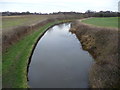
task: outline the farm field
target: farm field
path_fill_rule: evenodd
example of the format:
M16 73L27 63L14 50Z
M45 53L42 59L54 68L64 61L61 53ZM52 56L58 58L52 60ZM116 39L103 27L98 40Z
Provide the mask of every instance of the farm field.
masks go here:
M92 18L84 20L81 21L88 24L91 24L96 26L107 27L114 28L118 28L118 19L120 19L120 17L102 17L98 18Z
M44 20L49 18L53 16L50 15L20 15L16 16L3 16L2 19L2 28L5 29L11 28L19 26L22 26L25 25L23 26L33 24ZM54 17L55 17L55 16L54 15Z

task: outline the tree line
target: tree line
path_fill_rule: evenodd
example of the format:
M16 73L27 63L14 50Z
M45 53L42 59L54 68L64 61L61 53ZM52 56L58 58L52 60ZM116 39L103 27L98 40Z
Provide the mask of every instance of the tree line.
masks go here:
M119 17L120 13L119 12L107 11L101 11L97 12L89 10L88 9L85 13L89 16L87 17Z
M20 15L58 15L60 14L67 15L65 14L70 15L75 15L73 14L77 15L76 14L84 15L86 17L116 17L120 16L120 13L119 12L107 11L99 11L99 12L88 10L84 13L76 12L60 12L46 13L38 13L36 12L32 13L28 11L24 12L13 12L5 11L7 12L2 12L2 16L7 16Z

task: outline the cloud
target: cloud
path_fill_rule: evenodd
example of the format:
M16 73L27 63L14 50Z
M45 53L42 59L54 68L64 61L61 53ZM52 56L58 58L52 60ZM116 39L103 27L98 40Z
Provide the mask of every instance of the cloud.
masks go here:
M34 11L38 12L36 11L45 12L50 12L65 11L70 11L85 12L87 10L92 10L97 11L106 10L117 11L118 9L117 10L118 6L118 1L120 0L0 0L0 4L2 11L8 11L6 10L13 11L27 11L36 12Z

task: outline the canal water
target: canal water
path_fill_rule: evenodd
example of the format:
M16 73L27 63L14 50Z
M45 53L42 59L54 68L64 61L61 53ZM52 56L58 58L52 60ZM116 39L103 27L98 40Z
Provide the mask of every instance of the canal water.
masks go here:
M93 63L93 59L92 58L89 54L88 52L83 50L80 42L77 38L76 35L69 32L70 26L72 24L68 23L63 24L57 25L48 30L39 41L34 51L32 56L31 61L29 68L28 75L28 79L29 79L28 83L31 88L88 88L89 85L88 76L91 65Z

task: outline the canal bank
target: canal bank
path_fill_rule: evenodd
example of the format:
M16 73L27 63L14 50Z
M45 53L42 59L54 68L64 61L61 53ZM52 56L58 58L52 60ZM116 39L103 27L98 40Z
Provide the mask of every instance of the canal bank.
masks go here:
M90 70L89 80L91 89L92 88L119 88L120 82L120 71L119 67L120 62L119 57L119 50L120 50L118 46L118 33L119 35L118 29L110 28L105 28L93 26L84 23L78 22L80 21L76 21L72 23L70 31L73 33L75 33L78 38L80 41L85 51L86 49L93 57L95 61L95 63L92 67L91 72Z

